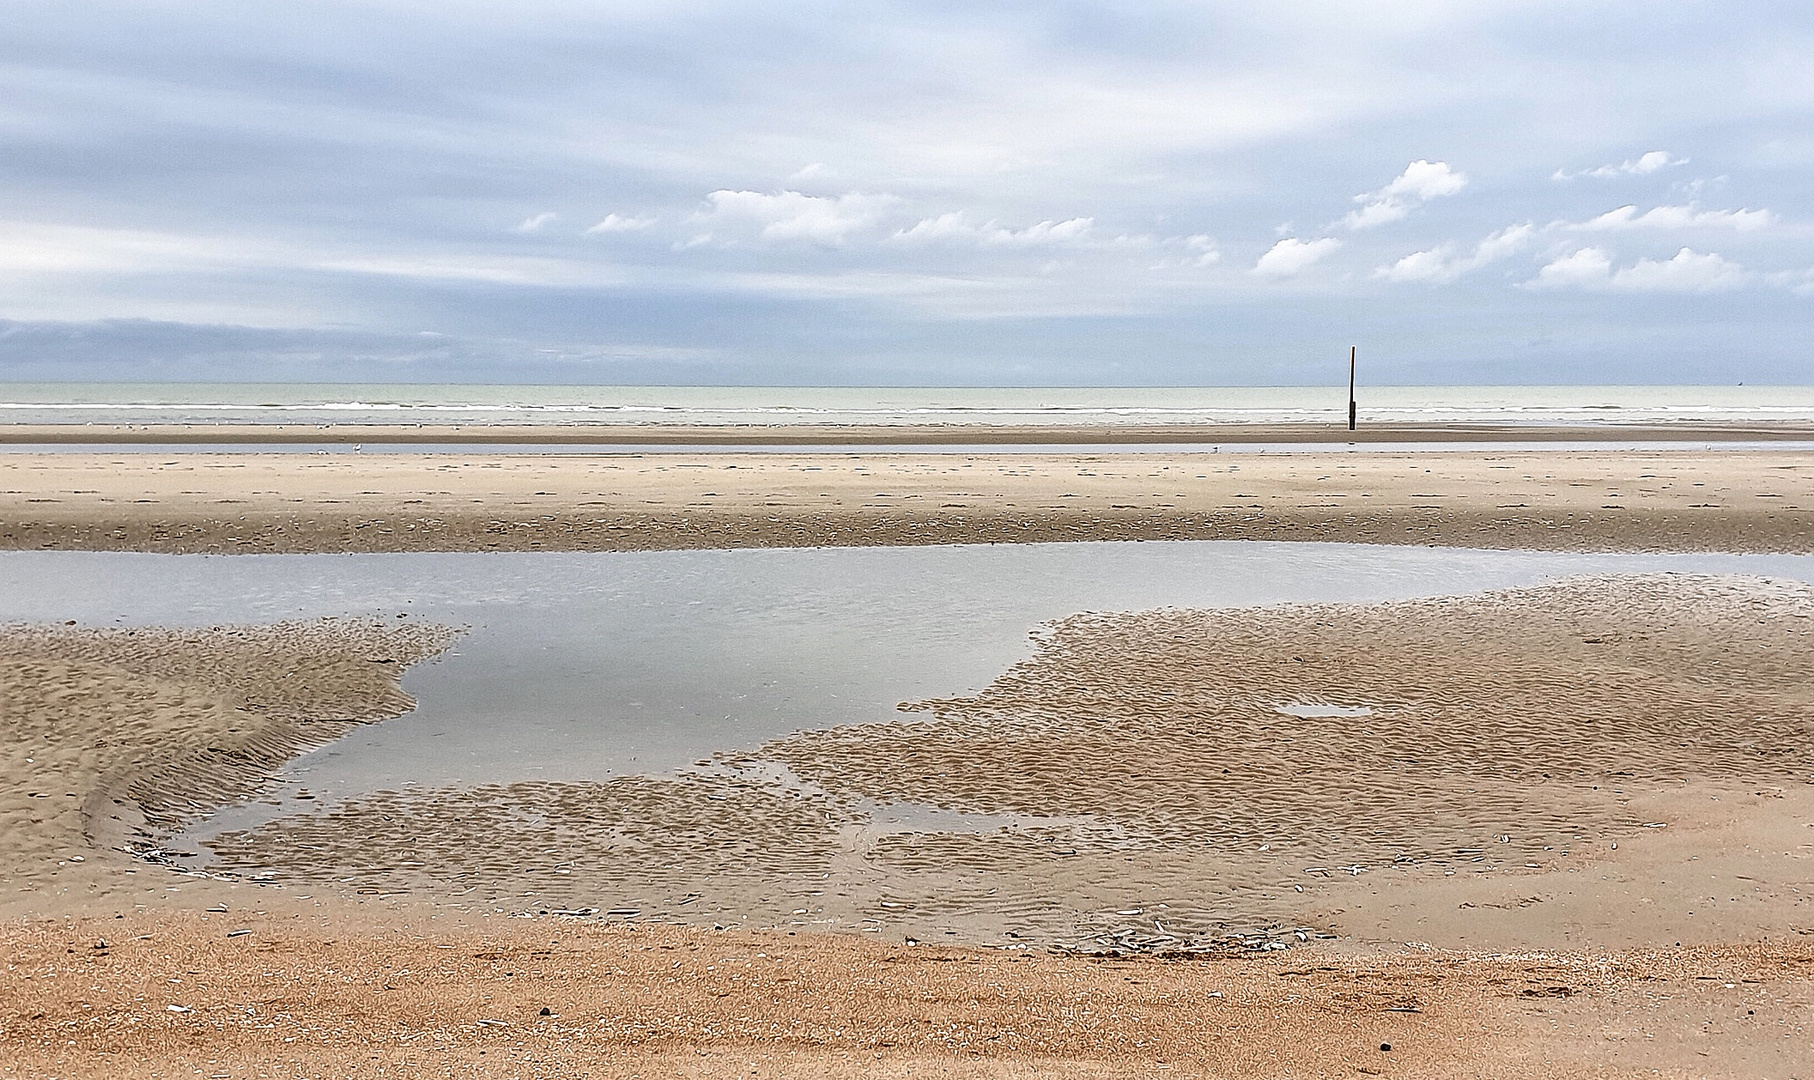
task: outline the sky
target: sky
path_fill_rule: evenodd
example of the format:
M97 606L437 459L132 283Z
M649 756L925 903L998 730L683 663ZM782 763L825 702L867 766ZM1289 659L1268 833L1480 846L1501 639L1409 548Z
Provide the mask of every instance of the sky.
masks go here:
M1374 383L1814 383L1814 10L1805 3L1622 2L989 3L430 2L12 2L0 20L0 379L830 385L1298 385L1344 377L1350 344Z

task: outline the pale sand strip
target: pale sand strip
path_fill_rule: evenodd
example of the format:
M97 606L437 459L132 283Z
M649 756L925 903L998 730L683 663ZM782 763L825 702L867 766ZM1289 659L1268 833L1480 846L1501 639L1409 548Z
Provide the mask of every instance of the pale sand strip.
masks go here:
M1592 578L1478 596L1369 605L1072 616L1041 637L1035 654L975 697L919 703L932 719L799 733L689 776L374 794L212 842L228 865L317 890L406 891L469 911L506 914L596 907L670 920L783 929L875 929L893 938L1179 952L1237 935L1296 947L1325 930L1459 947L1638 946L1756 939L1814 927L1812 812L1814 587L1744 578L1657 575ZM1651 825L1662 825L1734 896L1706 904L1702 874L1668 874ZM877 804L913 803L1017 819L888 825ZM1367 707L1369 715L1287 718L1280 703ZM1434 920L1402 899L1445 886L1455 909ZM1738 814L1751 843L1742 855L1717 848ZM1658 880L1642 897L1628 895L1632 866Z
M394 620L330 619L278 625L187 630L0 626L0 880L0 913L47 913L78 906L134 885L124 871L151 869L127 853L153 849L159 835L235 797L255 792L270 772L303 749L330 741L353 725L398 716L415 704L398 686L403 669L442 650L456 633L448 628Z
M761 454L514 456L508 455L0 454L0 549L58 548L179 552L482 550L597 550L1158 539L1316 540L1578 550L1814 551L1814 463L1800 451L1469 451L1448 453L1139 454Z
M1539 425L1369 422L1354 432L1341 425L1306 423L1145 424L1140 423L1016 424L764 424L704 425L580 423L562 424L170 424L102 425L0 424L0 444L368 444L381 445L440 444L648 445L936 445L1117 444L1257 444L1450 442L1754 442L1814 440L1814 425L1792 422L1676 422L1664 424Z

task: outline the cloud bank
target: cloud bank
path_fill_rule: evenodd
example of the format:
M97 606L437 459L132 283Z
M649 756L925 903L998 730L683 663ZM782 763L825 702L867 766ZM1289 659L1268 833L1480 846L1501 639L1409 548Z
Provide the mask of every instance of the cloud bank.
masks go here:
M1730 290L1745 284L1748 276L1740 265L1714 253L1698 253L1684 246L1672 257L1665 260L1642 258L1627 267L1615 270L1610 254L1599 248L1586 248L1548 262L1528 284L1535 288L1598 290L1639 293L1703 293Z
M43 375L30 350L56 342L57 372L130 377L141 329L171 358L192 333L198 373L226 379L255 370L339 378L392 354L418 378L604 377L742 381L1296 381L1320 378L1328 341L1349 339L1359 309L1408 377L1452 378L1454 357L1474 357L1497 378L1657 378L1657 341L1679 342L1679 379L1803 372L1814 261L1814 94L1814 22L1793 6L1731 12L1673 0L1647 6L1641 35L1622 8L1546 1L1417 7L1081 4L772 6L701 0L683 6L532 4L501 20L458 5L162 5L96 0L82 5L13 5L0 41L0 320L26 327L0 355L0 379Z

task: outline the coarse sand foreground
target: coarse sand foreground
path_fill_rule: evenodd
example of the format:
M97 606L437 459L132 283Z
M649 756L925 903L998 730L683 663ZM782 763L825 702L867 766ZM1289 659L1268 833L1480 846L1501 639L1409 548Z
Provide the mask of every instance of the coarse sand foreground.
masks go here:
M1402 452L960 454L864 453L508 455L475 448L460 454L8 453L0 456L0 548L220 552L596 550L1160 539L1311 540L1565 550L1814 552L1814 463L1800 450L1557 450Z
M1814 636L1814 588L1745 578L1662 575L1586 579L1470 597L1376 605L1078 615L1042 631L1034 655L976 696L914 703L925 719L800 734L673 778L377 795L218 840L224 875L200 878L128 856L165 825L238 792L312 736L307 725L377 720L406 708L398 670L445 647L452 629L353 619L206 631L4 630L4 710L5 971L0 980L0 1076L724 1076L1287 1076L1804 1076L1814 1072L1814 737L1806 672ZM901 799L939 809L917 819L886 814Z
M1805 1077L1814 1054L1814 948L1776 945L1644 950L1609 956L1545 953L1489 957L1430 954L1408 948L1366 957L1275 954L1246 960L1107 961L947 948L903 948L841 935L803 935L499 920L480 926L313 907L245 887L217 912L162 909L0 928L0 1077L600 1077L973 1078L1328 1077Z

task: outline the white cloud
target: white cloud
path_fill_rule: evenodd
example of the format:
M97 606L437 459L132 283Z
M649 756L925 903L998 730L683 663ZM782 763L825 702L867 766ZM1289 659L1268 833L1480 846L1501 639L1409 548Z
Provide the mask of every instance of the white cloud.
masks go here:
M1631 175L1649 175L1663 170L1687 164L1690 159L1676 157L1666 151L1657 150L1645 153L1634 159L1630 159L1616 165L1611 164L1571 174L1559 169L1553 175L1553 180L1564 181L1582 176L1605 179Z
M1251 273L1264 277L1281 278L1293 276L1315 264L1341 246L1341 241L1334 238L1322 238L1310 241L1293 238L1287 238L1280 241L1260 257Z
M1524 246L1536 230L1529 223L1505 227L1483 239L1471 253L1464 254L1455 245L1446 244L1430 250L1415 252L1400 259L1393 265L1376 268L1373 277L1398 282L1420 282L1438 284L1452 282L1464 274L1514 254Z
M586 235L594 235L645 230L656 223L656 217L625 216L612 212L600 221L585 230Z
M1611 256L1599 248L1584 248L1569 255L1558 258L1545 265L1528 285L1535 288L1582 288L1603 287L1610 278Z
M1399 282L1447 283L1457 278L1464 272L1453 245L1443 245L1438 248L1410 253L1391 265L1376 268L1373 277Z
M1188 264L1200 268L1209 266L1219 262L1222 256L1214 240L1207 235L1199 234L1186 237L1184 243L1190 254L1187 258Z
M1149 264L1147 268L1152 271L1184 269L1205 269L1219 264L1223 256L1216 241L1206 233L1186 236L1172 236L1156 240L1148 236L1126 236L1114 238L1118 246L1149 248L1157 246L1162 253L1158 261Z
M1814 269L1799 271L1783 271L1770 274L1765 277L1769 284L1786 289L1795 295L1814 297Z
M531 233L536 232L558 219L559 215L553 212L544 212L532 216L519 223L513 230L520 233Z
M873 227L883 212L899 201L888 195L872 196L854 192L828 197L812 196L789 190L774 194L749 191L717 190L706 195L708 206L695 215L694 221L707 229L685 246L694 246L714 240L726 242L754 239L772 242L804 242L830 247L842 246L852 235Z
M230 250L221 240L142 230L132 230L0 221L0 276L82 272L142 272L208 263L224 259Z
M921 220L911 227L897 231L890 240L904 244L956 243L983 246L1038 246L1076 243L1089 239L1095 219L1086 217L1073 218L1055 222L1048 220L1017 230L1003 226L993 220L980 223L972 222L964 211L956 211Z
M1361 208L1346 215L1343 222L1351 229L1365 229L1403 219L1417 206L1435 198L1457 194L1468 182L1465 174L1451 169L1446 162L1432 162L1420 159L1409 164L1402 174L1377 191L1356 196L1354 201L1361 204Z
M1614 271L1610 255L1602 249L1586 248L1555 260L1543 267L1529 285L1538 288L1573 288L1635 292L1706 292L1732 288L1744 283L1748 277L1741 266L1713 253L1698 253L1686 246L1668 260L1640 259L1631 266Z
M1658 206L1640 214L1635 205L1626 205L1584 222L1567 225L1571 229L1581 231L1607 231L1652 228L1726 228L1742 231L1752 231L1765 228L1777 222L1777 216L1769 209L1701 210L1693 203L1681 206Z
M584 262L507 254L465 254L397 246L375 255L360 246L256 236L205 236L0 221L0 281L17 275L80 274L92 275L294 270L324 271L437 280L467 280L557 286L616 284L623 278L614 267Z
M1535 233L1534 227L1529 222L1504 228L1482 240L1476 251L1475 258L1482 265L1508 257L1522 248Z
M1612 275L1610 284L1613 288L1628 291L1659 292L1702 292L1729 289L1744 283L1746 276L1742 267L1713 253L1697 253L1685 247L1669 260L1641 259L1635 264Z

